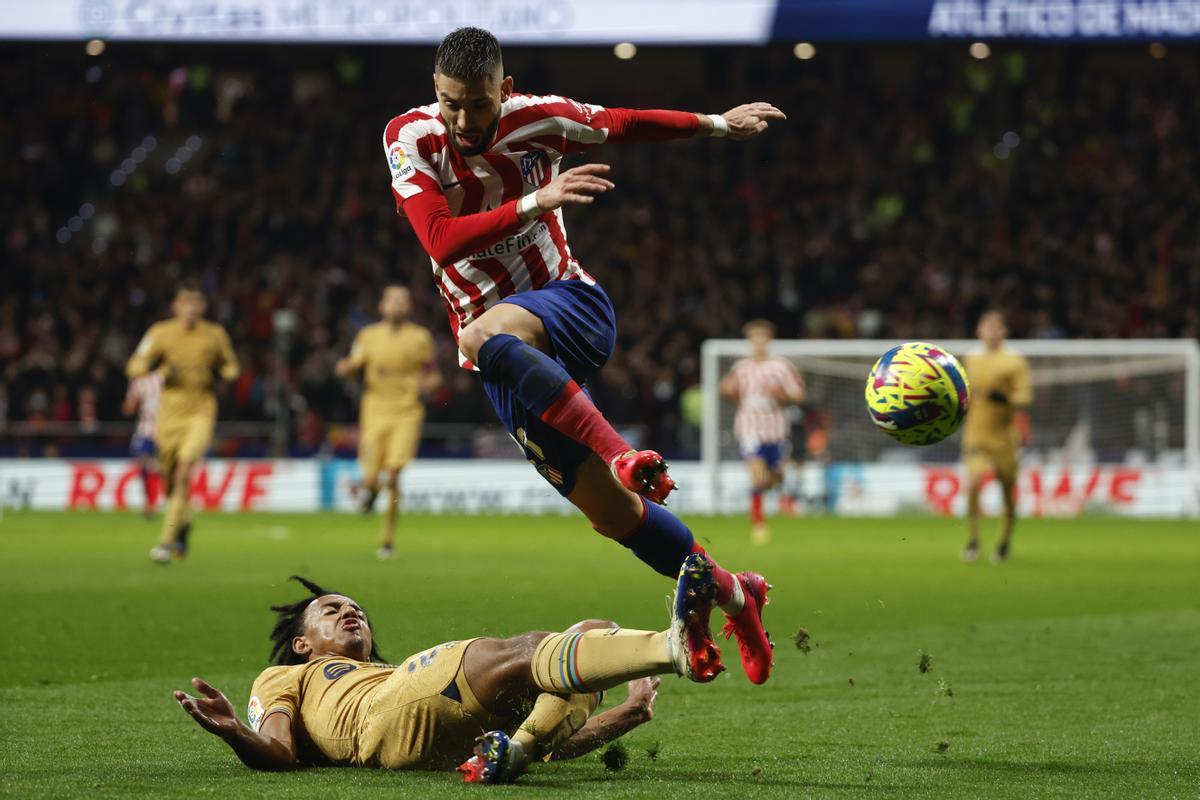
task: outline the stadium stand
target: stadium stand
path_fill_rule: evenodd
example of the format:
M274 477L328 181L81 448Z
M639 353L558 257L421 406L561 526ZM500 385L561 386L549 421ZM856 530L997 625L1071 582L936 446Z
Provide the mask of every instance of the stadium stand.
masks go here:
M559 93L602 104L718 111L741 100L769 99L790 113L785 132L735 149L719 141L598 149L591 157L613 163L617 193L567 217L574 253L608 290L621 314L619 348L593 392L616 423L643 426L643 442L668 454L695 451L695 427L684 398L697 382L702 339L733 336L751 316L773 320L781 337L967 337L982 308L1006 309L1014 337L1200 337L1200 191L1195 144L1200 138L1200 54L1158 62L1139 49L1004 47L986 61L972 61L961 47L859 49L829 46L813 61L797 62L789 49L646 50L631 62L615 62L610 50L510 50L506 56L521 90ZM0 126L4 270L0 270L0 425L72 423L81 429L120 417L124 362L141 331L162 315L181 276L200 276L209 295L209 314L232 333L244 374L224 392L222 419L269 423L286 406L288 448L297 455L346 448L357 399L331 370L359 326L372 319L380 285L402 279L415 289L419 321L435 329L448 380L429 410L432 423L491 423L493 416L472 376L453 369L453 346L418 243L394 212L380 137L388 117L431 99L429 53L415 50L113 45L101 59L87 58L78 45L8 45L5 95L11 100ZM64 442L51 435L7 437L6 454L59 453ZM275 318L285 308L299 320L293 334L277 334ZM232 436L222 452L254 452Z

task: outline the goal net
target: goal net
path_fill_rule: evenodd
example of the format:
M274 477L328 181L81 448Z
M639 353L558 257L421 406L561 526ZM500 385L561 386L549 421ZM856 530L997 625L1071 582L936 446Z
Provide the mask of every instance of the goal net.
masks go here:
M1033 377L1032 440L1022 451L1018 507L1022 515L1075 515L1086 512L1155 516L1197 516L1200 512L1200 346L1193 340L1010 340L1006 345L1028 357ZM873 515L918 511L957 515L965 509L965 474L959 465L961 433L934 446L917 448L898 445L874 426L865 411L864 380L877 357L899 342L889 340L777 340L771 353L791 360L805 377L808 398L793 422L793 462L788 468L788 486L803 502L807 512ZM750 352L743 340L708 340L702 348L703 421L701 435L703 497L710 513L731 513L744 511L749 484L732 431L734 404L719 396L718 383L735 361ZM938 344L960 358L980 346L974 340L939 340ZM987 486L982 497L985 512L999 509L999 488Z

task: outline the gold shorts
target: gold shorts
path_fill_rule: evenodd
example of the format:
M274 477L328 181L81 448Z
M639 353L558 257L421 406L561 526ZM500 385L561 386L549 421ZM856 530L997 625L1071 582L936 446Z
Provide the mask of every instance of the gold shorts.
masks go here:
M1011 483L1016 480L1018 467L1018 449L1015 444L995 442L997 443L977 443L964 448L963 461L972 480L978 481L989 472L994 473L996 479L1004 483Z
M200 413L173 417L159 415L156 426L155 441L159 459L166 467L181 462L197 462L204 456L212 442L215 420L212 415Z
M415 458L420 440L420 434L424 419L424 409L419 409L407 414L382 417L364 415L361 421L359 449L359 460L361 471L365 477L372 478L382 470L393 471L402 469Z
M358 738L358 763L365 766L399 769L447 770L459 765L470 755L475 739L483 733L500 727L502 723L483 708L468 685L462 668L463 658L470 644L476 639L441 644L405 659L385 682L375 689Z

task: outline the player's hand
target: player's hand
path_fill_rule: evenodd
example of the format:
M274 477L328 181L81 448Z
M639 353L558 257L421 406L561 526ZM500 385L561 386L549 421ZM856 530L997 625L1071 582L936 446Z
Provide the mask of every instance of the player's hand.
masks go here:
M568 204L591 204L594 200L594 195L608 191L615 186L612 182L600 176L610 171L610 165L595 163L582 165L562 172L545 186L539 189L536 194L537 205L542 212L549 212Z
M786 120L786 115L780 110L767 102L756 102L738 106L726 112L722 116L728 124L727 138L740 141L754 137L767 129L769 120Z
M633 718L637 720L637 724L648 722L653 718L653 712L654 704L657 698L657 688L662 684L659 677L649 677L630 681L627 686L627 697L625 704Z
M204 697L193 697L181 691L175 691L174 696L184 710L205 730L223 738L233 734L242 724L229 700L218 690L197 677L192 679L192 684Z

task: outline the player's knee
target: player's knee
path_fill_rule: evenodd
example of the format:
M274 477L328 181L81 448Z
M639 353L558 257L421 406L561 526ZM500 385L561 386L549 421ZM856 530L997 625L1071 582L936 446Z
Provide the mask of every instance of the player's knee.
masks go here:
M564 633L578 633L590 630L616 630L620 628L618 624L612 620L592 619L588 619L576 623L565 630Z
M181 461L175 468L173 479L173 487L182 491L187 489L193 465L193 462Z
M489 340L505 331L499 330L486 319L479 319L462 330L458 342L460 352L468 359L478 365L480 351Z
M548 632L528 632L503 640L503 656L497 665L499 672L523 675L528 670L538 646L544 639L554 634Z

